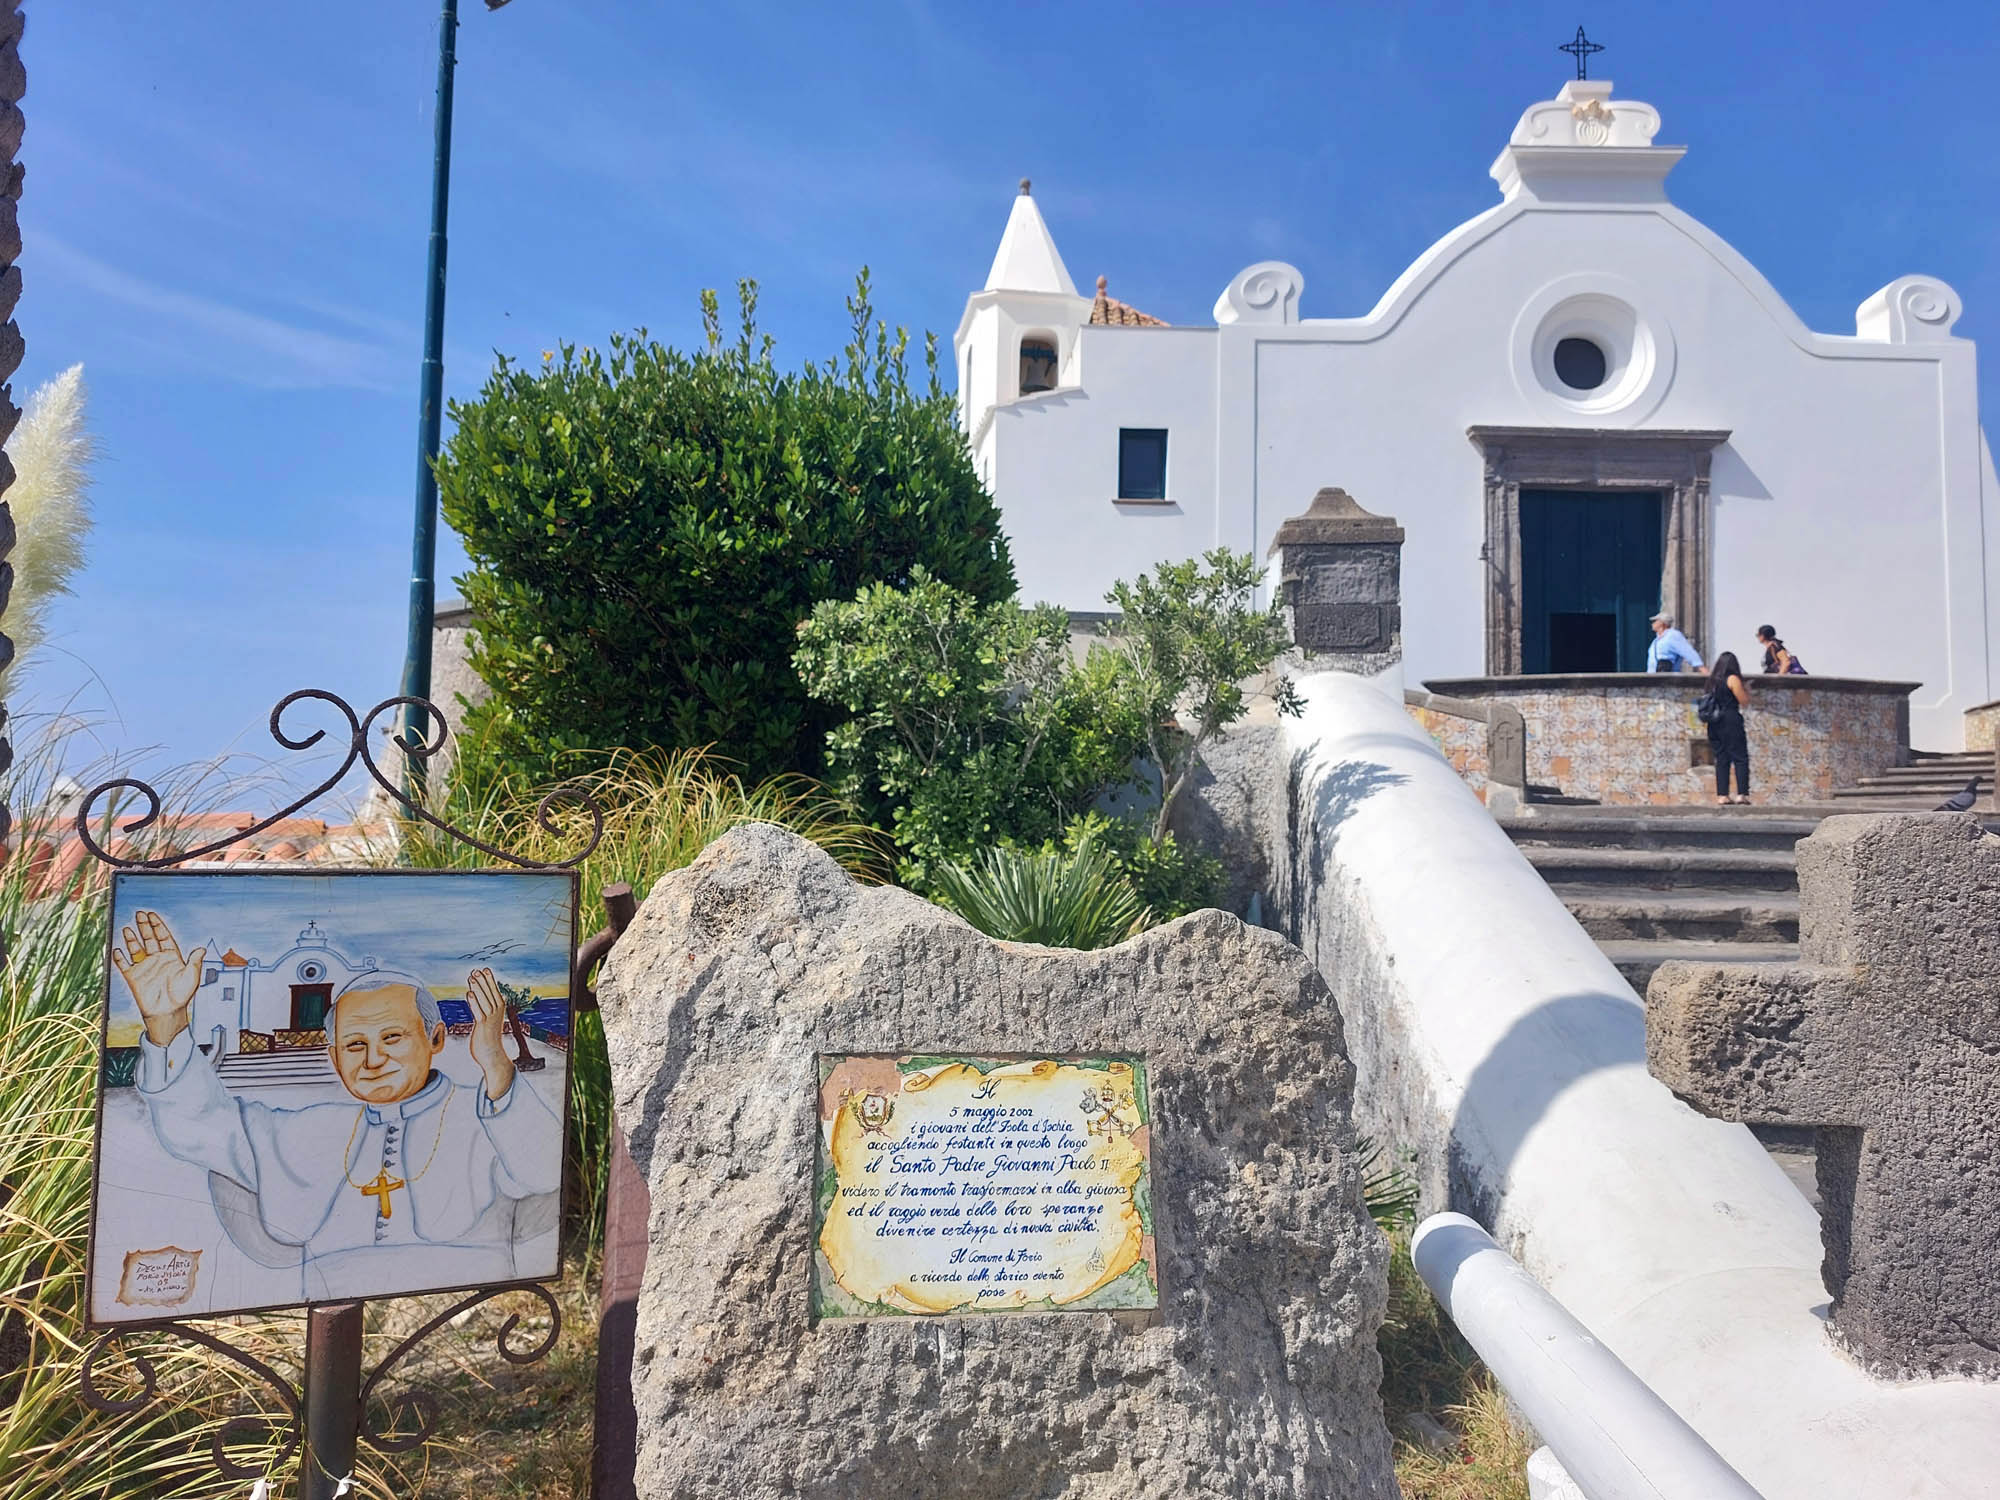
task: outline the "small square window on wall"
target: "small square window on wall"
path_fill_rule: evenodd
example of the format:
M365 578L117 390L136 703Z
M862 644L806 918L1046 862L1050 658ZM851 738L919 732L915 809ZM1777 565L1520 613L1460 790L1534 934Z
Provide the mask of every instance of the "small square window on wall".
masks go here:
M1118 500L1166 500L1167 448L1167 429L1121 428L1119 434L1119 453Z

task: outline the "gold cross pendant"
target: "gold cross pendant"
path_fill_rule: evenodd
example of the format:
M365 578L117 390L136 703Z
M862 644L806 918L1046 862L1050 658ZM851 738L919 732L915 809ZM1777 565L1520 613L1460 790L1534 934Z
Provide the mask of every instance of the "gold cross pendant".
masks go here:
M371 1196L376 1199L380 1216L386 1220L393 1216L390 1198L392 1191L407 1187L402 1179L389 1177L385 1169L378 1169L377 1176L369 1183L355 1185L357 1190L365 1196Z

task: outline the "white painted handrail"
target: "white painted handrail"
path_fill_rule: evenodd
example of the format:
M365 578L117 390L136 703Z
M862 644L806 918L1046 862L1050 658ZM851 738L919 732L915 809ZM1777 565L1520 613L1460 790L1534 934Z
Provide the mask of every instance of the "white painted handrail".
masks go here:
M1411 1255L1421 1278L1588 1500L1761 1500L1760 1496L1707 1442L1545 1290L1472 1219L1447 1212L1429 1218L1416 1230Z

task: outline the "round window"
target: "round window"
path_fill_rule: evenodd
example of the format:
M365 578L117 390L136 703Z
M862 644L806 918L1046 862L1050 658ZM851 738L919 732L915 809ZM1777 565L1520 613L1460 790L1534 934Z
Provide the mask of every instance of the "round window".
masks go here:
M318 963L306 963L300 967L299 972L301 980L310 982L320 979L325 971Z
M1570 389L1582 391L1595 390L1604 383L1607 373L1607 359L1601 345L1588 339L1577 337L1564 337L1557 342L1552 353L1552 361L1557 378Z

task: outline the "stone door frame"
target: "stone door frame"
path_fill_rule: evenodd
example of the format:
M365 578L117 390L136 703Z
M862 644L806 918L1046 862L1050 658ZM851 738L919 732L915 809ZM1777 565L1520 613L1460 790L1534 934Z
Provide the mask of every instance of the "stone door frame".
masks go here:
M1710 466L1712 451L1731 437L1727 430L1631 430L1474 426L1466 434L1484 457L1485 667L1486 676L1519 676L1522 662L1521 625L1522 586L1520 493L1524 489L1653 491L1666 497L1666 523L1661 598L1697 649L1706 653L1711 611Z

